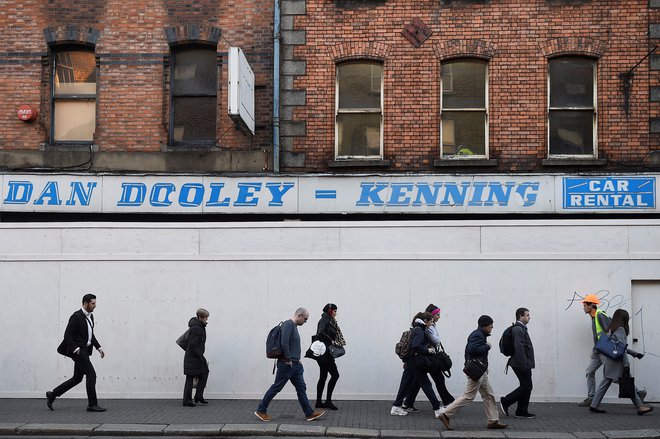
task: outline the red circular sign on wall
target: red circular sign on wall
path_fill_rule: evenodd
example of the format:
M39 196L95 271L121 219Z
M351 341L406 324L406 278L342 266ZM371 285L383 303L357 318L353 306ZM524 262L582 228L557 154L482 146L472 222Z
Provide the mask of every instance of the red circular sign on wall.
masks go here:
M36 119L37 115L37 112L29 105L21 105L17 111L17 115L20 121L30 122Z

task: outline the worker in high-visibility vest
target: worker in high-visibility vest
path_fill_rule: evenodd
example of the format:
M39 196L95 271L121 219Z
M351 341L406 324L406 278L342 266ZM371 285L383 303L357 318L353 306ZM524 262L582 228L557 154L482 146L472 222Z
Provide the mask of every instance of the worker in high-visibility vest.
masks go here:
M586 407L590 407L595 393L596 388L595 373L603 365L601 354L595 348L595 344L602 335L608 331L611 321L604 311L597 308L601 303L600 299L594 294L587 294L582 301L584 313L590 316L592 324L592 332L594 344L590 358L590 362L586 369L586 373L588 390L588 395L586 399L577 404L580 406ZM640 390L635 388L641 400L644 401L646 394L646 390Z
M606 314L603 310L597 308L601 303L600 299L594 294L587 294L582 301L584 313L591 317L594 346L591 353L589 366L586 369L586 373L588 392L588 397L577 405L586 407L590 406L594 396L596 384L595 377L595 373L602 365L601 354L595 350L595 345L598 340L607 330L610 324L611 319Z

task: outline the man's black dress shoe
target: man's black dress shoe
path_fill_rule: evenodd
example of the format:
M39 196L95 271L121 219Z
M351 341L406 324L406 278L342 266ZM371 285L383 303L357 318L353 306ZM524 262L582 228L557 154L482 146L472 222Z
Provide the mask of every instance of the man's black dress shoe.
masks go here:
M51 390L46 392L47 403L47 407L52 411L54 410L53 408L53 404L56 398Z
M606 410L599 408L589 407L589 410L592 412L602 414L602 413L606 413Z
M89 406L88 406L86 410L89 412L103 412L107 410L106 408L101 407L97 404Z
M206 405L208 404L208 401L202 398L198 399L195 399L194 402L199 404Z
M183 406L188 407L195 407L196 405L192 402L185 402L184 401Z

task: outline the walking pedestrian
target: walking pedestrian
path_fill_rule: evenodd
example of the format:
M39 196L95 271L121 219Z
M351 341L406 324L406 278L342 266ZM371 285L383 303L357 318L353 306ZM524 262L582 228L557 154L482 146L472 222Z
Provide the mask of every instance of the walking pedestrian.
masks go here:
M184 373L186 377L183 394L183 406L190 407L195 407L196 403L204 405L208 404L208 401L204 399L204 392L208 378L209 372L208 362L205 357L206 328L209 316L209 312L206 309L200 308L196 312L196 316L191 318L188 323L189 330L188 341L188 345L185 351L184 360ZM197 383L194 402L192 396L193 382L196 377Z
M430 312L433 316L433 321L426 329L426 335L429 346L435 350L435 354L443 350L439 334L437 327L437 323L440 318L441 309L433 304L429 304L425 311ZM439 395L444 407L451 404L455 399L447 389L446 387L444 374L439 369L431 369L429 373L436 386ZM409 395L404 400L402 408L409 412L415 412L419 411L414 406L414 404L420 388L419 384L414 383Z
M448 430L453 430L450 424L450 418L457 414L461 408L471 403L476 395L477 391L481 394L484 404L488 429L503 429L507 427L507 424L500 422L499 415L494 394L488 380L488 353L492 346L487 341L487 337L490 336L493 329L493 319L487 315L482 315L478 320L478 328L471 333L468 338L465 350L465 356L466 364L473 359L478 360L485 368L481 376L477 381L467 376L467 384L464 394L456 399L455 401L445 408L439 418Z
M532 370L535 366L535 362L534 349L529 335L527 326L531 318L527 308L518 308L515 313L516 317L516 322L511 330L514 349L513 355L508 359L507 366L511 366L519 381L519 386L507 395L500 399L500 404L504 413L509 416L508 410L511 405L517 403L517 407L515 413L515 418L530 419L536 418L534 414L529 413L528 409L530 397L533 387L532 378Z
M73 313L69 319L62 342L57 349L58 353L68 356L74 361L74 372L72 377L55 388L51 391L46 392L47 406L52 411L55 399L80 383L84 376L86 379L86 390L88 402L87 411L92 412L103 412L107 409L99 406L95 387L96 381L96 374L90 358L95 347L103 359L105 354L94 334L94 318L92 314L96 307L96 296L92 293L83 295L82 302L82 308Z
M326 408L332 410L338 410L332 400L333 391L340 376L337 367L334 354L333 353L335 349L342 348L347 344L336 320L337 310L337 304L329 303L324 306L322 314L317 326L317 338L325 342L328 348L324 354L316 358L320 370L317 385L317 396L315 408ZM330 379L328 382L325 402L323 402L323 393L328 375L330 373Z
M296 310L292 318L283 322L281 329L281 340L282 356L277 359L277 371L274 383L266 392L254 414L262 421L266 422L272 420L271 416L267 414L268 407L273 398L281 391L289 380L296 389L298 400L303 410L307 421L312 421L326 414L324 410L313 411L306 393L306 386L303 375L304 371L301 361L301 345L300 336L297 327L303 325L309 319L309 312L302 307Z
M586 370L587 385L588 391L587 397L577 405L587 407L591 405L595 392L596 381L595 378L595 372L603 365L601 354L596 351L595 345L601 335L604 334L611 321L604 311L597 308L601 303L599 298L594 294L587 294L582 301L584 313L590 316L592 331L594 345L593 345L589 363Z
M624 373L624 370L630 368L630 363L625 353L620 359L616 360L611 359L603 355L602 360L604 365L603 370L604 377L598 386L592 401L590 408L590 412L601 413L606 413L606 411L600 407L600 403L612 382L619 380ZM609 336L613 341L627 344L627 337L629 334L629 316L628 312L622 309L617 309L612 316L611 323L608 330ZM652 412L654 407L648 405L644 405L636 390L631 398L639 416ZM641 360L644 355L631 349L627 349L626 353Z

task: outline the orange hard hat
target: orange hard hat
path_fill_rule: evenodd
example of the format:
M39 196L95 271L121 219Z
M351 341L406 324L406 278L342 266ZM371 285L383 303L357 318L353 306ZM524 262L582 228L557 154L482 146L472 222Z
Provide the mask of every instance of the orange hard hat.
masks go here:
M589 303L597 305L600 305L601 302L599 298L594 294L587 294L581 302L584 303Z

